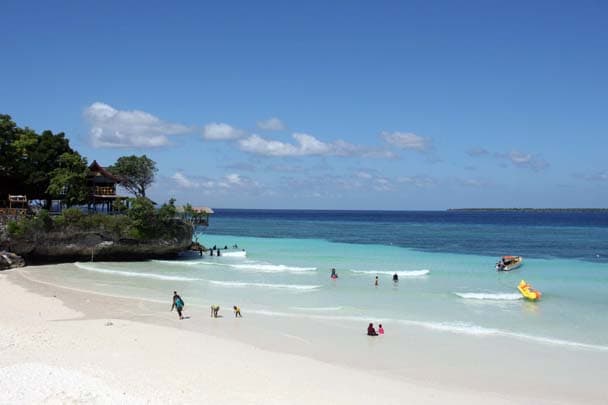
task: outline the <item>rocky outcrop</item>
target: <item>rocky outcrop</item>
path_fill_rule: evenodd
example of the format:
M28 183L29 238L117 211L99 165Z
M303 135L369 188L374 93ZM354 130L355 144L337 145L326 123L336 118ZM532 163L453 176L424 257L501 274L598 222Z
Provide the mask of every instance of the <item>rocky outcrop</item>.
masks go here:
M135 239L118 237L111 232L101 229L41 232L21 237L12 237L9 241L10 250L32 261L50 261L55 262L81 260L140 260L171 257L189 248L192 242L193 229L191 225L176 219L171 225L172 237L153 239Z
M13 253L4 251L0 251L0 270L5 270L13 268L21 267L25 267L25 260L21 257Z

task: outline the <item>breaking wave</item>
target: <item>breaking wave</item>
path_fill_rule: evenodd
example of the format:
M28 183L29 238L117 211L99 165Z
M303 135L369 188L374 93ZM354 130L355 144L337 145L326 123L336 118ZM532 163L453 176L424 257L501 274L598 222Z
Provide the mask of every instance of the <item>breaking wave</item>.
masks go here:
M201 279L178 276L163 275L151 273L147 273L115 270L101 268L76 262L75 264L79 269L100 273L109 274L127 277L135 277L153 279L172 281L196 281Z

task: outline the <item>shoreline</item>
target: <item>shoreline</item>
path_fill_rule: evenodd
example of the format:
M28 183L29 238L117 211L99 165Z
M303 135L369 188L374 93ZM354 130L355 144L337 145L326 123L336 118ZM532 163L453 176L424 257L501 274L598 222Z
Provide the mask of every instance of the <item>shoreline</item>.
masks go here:
M404 391L414 396L409 399L420 404L422 398L431 401L430 397L443 399L424 403L444 403L455 395L460 396L468 403L502 403L526 400L520 393L522 386L535 392L536 402L545 403L571 402L577 400L600 404L607 399L601 390L600 374L593 380L594 358L596 367L601 367L608 355L573 349L527 344L499 337L488 339L444 334L412 328L394 327L388 335L378 339L357 336L361 325L338 325L323 319L293 320L244 312L245 319L231 319L231 311L222 311L225 319L210 319L207 308L187 306L186 315L192 318L179 322L175 314L168 311L170 304L133 298L113 297L46 284L27 278L27 273L20 269L1 276L3 293L10 288L24 288L35 297L32 301L45 297L72 310L77 307L79 315L68 321L79 338L90 339L90 334L75 325L95 323L96 328L105 328L106 321L123 324L128 337L139 340L159 334L172 341L174 333L188 333L187 347L200 345L200 340L213 340L212 346L227 346L226 350L216 354L221 359L247 358L252 352L273 358L272 362L259 361L261 369L271 373L277 363L295 363L294 370L304 365L309 368L306 375L322 373L337 366L340 376L353 373L378 380L375 384L392 393L382 400L389 403L403 403ZM533 373L545 366L556 375L536 381L531 385L524 377L495 382L504 373L491 363L492 359L503 359L506 374L516 370L520 361L536 353L544 363L528 367ZM562 360L572 361L573 356L590 359L589 380L567 387L570 369L556 372ZM362 403L379 398L375 388L366 383L357 392L357 396L334 397L326 403ZM307 395L320 395L314 401L323 401L323 395L333 392L335 384L354 385L348 378L339 377L329 388L322 381L320 387L307 389ZM203 357L188 359L188 368L195 369L206 361L203 350ZM147 341L155 347L155 358L171 342ZM131 346L120 351L126 358L139 348ZM239 374L239 369L229 369L222 372ZM338 342L344 345L342 349L332 350ZM366 400L367 389L375 396ZM102 351L114 350L114 347L103 347ZM257 379L250 376L240 376L241 379ZM402 361L393 361L396 356L402 356ZM249 395L261 395L254 389ZM281 377L276 372L272 379ZM38 308L28 308L35 312ZM580 379L588 378L583 374Z

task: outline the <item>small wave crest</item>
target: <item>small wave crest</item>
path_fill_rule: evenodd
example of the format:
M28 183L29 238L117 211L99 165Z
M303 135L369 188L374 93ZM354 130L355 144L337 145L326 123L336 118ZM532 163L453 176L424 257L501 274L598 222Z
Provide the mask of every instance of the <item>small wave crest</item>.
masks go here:
M96 267L76 262L75 264L79 269L95 272L115 275L127 277L136 277L154 279L172 281L196 281L200 279L177 276L173 276L150 273L145 273L126 271L114 270Z
M262 283L250 282L224 281L209 280L209 283L226 287L254 287L267 288L280 289L303 290L316 290L322 287L319 285L306 285L284 284Z
M464 299L482 300L505 301L513 301L522 299L521 294L515 293L461 293L455 292L454 294Z
M400 271L382 271L360 270L349 270L352 272L358 274L362 274L379 275L377 274L391 275L396 274L401 277L419 277L427 275L430 273L430 269L420 269L422 270Z
M289 308L294 310L301 311L312 311L316 312L335 311L339 311L343 309L343 307L339 306L335 306L337 307L291 307Z
M201 264L205 264L205 263L199 260L152 260L152 262L165 264L183 266L195 266Z
M313 314L291 313L263 310L254 310L249 312L267 316L272 316L304 318L324 320L343 321L351 321L360 323L364 325L371 319L376 319L387 324L394 323L451 333L483 337L490 336L511 338L543 344L562 346L578 349L593 350L597 351L608 352L608 346L579 342L556 338L525 334L511 331L484 327L464 322L443 322L421 321L401 319L380 318L376 316L344 316Z
M228 266L241 270L250 270L262 272L300 272L315 271L318 269L315 267L300 267L296 266L276 265L270 264L253 263L249 264L233 264Z

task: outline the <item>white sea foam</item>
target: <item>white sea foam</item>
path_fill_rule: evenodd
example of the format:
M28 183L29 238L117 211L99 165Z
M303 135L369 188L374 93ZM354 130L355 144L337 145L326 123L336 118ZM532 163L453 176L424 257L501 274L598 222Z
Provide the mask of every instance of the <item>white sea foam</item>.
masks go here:
M248 312L266 316L303 318L324 320L357 322L365 325L371 319L375 319L382 323L387 324L393 323L420 327L443 332L468 335L482 337L490 337L492 336L513 338L543 344L571 347L572 348L608 352L608 346L591 344L541 336L530 335L498 329L484 327L464 322L441 322L419 321L400 319L390 319L374 316L365 317L363 316L345 316L292 313L262 310L249 310Z
M265 288L282 289L305 290L316 290L322 287L319 285L306 285L284 284L259 283L253 282L222 281L221 281L209 280L209 283L226 287L256 287Z
M315 271L318 269L315 267L308 267L288 266L280 264L278 265L259 263L252 263L248 264L233 264L229 265L230 267L241 270L250 270L262 272L302 272Z
M159 274L138 272L124 271L114 270L96 267L77 262L73 264L75 264L78 268L89 271L107 274L109 274L127 277L136 277L154 279L172 281L196 281L201 279L178 276L163 275Z
M515 293L461 293L455 292L454 294L460 297L465 299L480 300L507 301L512 301L519 300L523 298L521 294Z
M152 262L165 264L183 266L194 266L202 264L206 264L202 261L198 260L152 260Z
M337 307L293 307L289 308L292 309L300 311L311 311L315 312L320 311L318 312L333 311L339 311L343 309L343 307L339 306L335 306Z
M396 274L401 277L418 277L428 275L431 271L427 269L420 269L422 270L402 271L383 271L361 270L350 270L351 272L359 274L364 274L377 275L381 274L386 275L391 275Z

